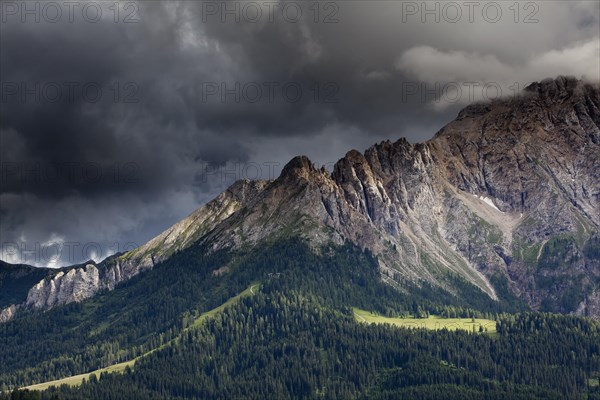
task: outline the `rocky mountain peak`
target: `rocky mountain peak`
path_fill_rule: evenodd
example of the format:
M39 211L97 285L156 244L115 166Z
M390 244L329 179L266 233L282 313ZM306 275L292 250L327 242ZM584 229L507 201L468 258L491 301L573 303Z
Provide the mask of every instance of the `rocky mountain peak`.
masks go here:
M287 180L291 179L294 180L300 178L305 180L310 178L311 174L317 171L312 162L307 156L301 155L303 156L296 156L285 165L280 175L279 180Z
M570 97L577 93L586 84L582 81L572 76L560 76L553 79L551 78L545 79L539 82L533 82L524 89L525 93L537 94L539 96L545 98L565 98Z
M363 154L356 150L351 150L341 159L334 165L332 176L333 179L340 184L342 184L355 181L359 176L364 178L366 174L370 174L370 167L367 160Z

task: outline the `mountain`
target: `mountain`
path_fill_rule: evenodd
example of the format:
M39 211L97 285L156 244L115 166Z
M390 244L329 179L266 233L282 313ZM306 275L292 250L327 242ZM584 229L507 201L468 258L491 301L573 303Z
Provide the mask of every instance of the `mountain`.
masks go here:
M101 290L109 290L195 243L202 243L212 251L250 247L295 235L306 239L315 247L327 243L342 244L347 241L376 255L382 280L402 291L425 283L457 295L459 285L466 281L493 299L515 295L534 309L600 317L600 167L600 91L597 85L566 77L532 84L518 97L470 105L426 143L411 144L404 139L379 143L363 153L352 150L336 163L332 173L315 169L307 156L296 157L285 166L279 178L272 181L238 181L212 201L144 245L128 253L110 258L97 266L93 263L52 273L32 286L24 300L1 312L5 321L19 308L47 309L92 297ZM227 273L226 267L214 274Z
M130 252L57 270L0 264L0 304L4 323L0 327L0 400L4 390L122 367L123 374L106 374L82 384L79 389L64 387L43 393L42 398L80 399L85 398L405 398L498 399L599 398L600 324L593 319L532 312L538 310L600 318L600 206L600 86L561 76L530 85L519 97L471 105L427 142L412 144L403 139L379 143L362 153L352 150L336 163L332 172L315 168L307 156L293 158L274 181L238 181L220 195L144 245ZM496 334L412 331L357 323L355 308L387 316L487 318L497 324Z

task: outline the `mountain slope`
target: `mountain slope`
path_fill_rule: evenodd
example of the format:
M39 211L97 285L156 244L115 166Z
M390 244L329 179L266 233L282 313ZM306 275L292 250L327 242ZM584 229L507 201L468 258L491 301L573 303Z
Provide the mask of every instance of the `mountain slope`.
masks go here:
M271 281L260 292L241 301L213 319L189 331L174 345L163 348L137 361L134 370L119 374L107 374L89 380L77 388L54 388L42 394L44 400L58 394L60 399L110 399L114 398L173 399L215 399L232 398L255 399L318 399L322 398L365 399L493 399L497 400L528 399L597 399L600 394L597 386L600 327L596 321L581 318L542 314L526 314L499 318L497 334L404 329L378 324L357 323L344 309L325 305L322 298L309 293L275 285Z
M600 317L600 263L598 231L600 223L600 91L598 85L563 77L530 85L520 97L470 105L426 143L411 144L402 139L394 143L387 141L370 148L363 154L353 149L337 162L332 173L315 169L307 157L296 157L286 165L279 178L273 181L239 181L218 197L140 248L112 258L93 268L79 269L71 274L68 296L61 296L59 286L48 277L31 289L24 307L43 309L91 297L101 290L111 290L118 284L195 244L203 245L209 252L245 249L293 236L307 238L316 252L325 243L342 244L347 241L375 255L382 280L403 292L426 284L457 295L464 284L470 284L494 300L515 294L535 309ZM83 288L85 295L74 295L74 286ZM214 274L227 274L226 264ZM58 302L47 302L48 297L64 299Z
M2 279L5 263L0 264L0 283L6 280L6 286L10 285L14 290L21 288L20 297L10 298L13 302L8 301L9 297L3 295L0 307L4 307L0 313L0 322L10 320L21 310L43 310L88 299L105 290L111 291L120 283L127 281L141 272L151 269L154 265L166 259L177 251L189 246L204 233L239 209L247 199L253 196L267 182L247 182L239 181L212 201L197 210L189 216L144 245L127 253L114 255L97 264L91 260L86 263L56 270L48 269L40 269L30 266L17 266L22 270L36 272L29 275L26 287L12 275L6 275L6 279Z
M473 284L493 298L497 296L491 282L508 282L511 289L534 308L599 316L598 230L600 222L600 110L600 92L598 86L563 77L531 85L519 98L469 106L427 143L413 145L403 140L375 145L362 154L352 150L336 164L332 174L314 169L307 157L297 157L285 167L280 177L203 239L217 248L240 247L294 230L315 243L350 241L377 254L383 279L396 287L424 281L453 291L453 283L446 278L450 273Z

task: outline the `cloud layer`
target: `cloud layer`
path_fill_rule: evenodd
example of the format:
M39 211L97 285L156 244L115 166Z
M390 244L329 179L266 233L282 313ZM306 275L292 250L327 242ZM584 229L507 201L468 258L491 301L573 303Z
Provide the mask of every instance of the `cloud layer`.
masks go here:
M63 6L61 17L44 2L2 2L0 73L2 77L0 133L1 180L0 209L2 259L55 266L83 261L94 254L98 258L144 242L206 202L237 178L275 178L288 159L302 152L321 165L330 165L352 147L362 150L378 140L405 137L412 141L428 140L470 100L467 91L451 102L443 91L435 98L420 95L419 90L475 82L481 86L497 82L505 93L516 81L523 87L527 82L564 74L598 80L599 6L597 2L523 2L515 9L500 1L501 16L492 23L492 9L482 3L470 14L465 2L455 2L461 18L445 2L316 2L119 2L117 14L111 2L84 1L71 11ZM34 257L36 244L47 244L59 237L61 243L80 243L73 255L63 250L58 261Z
M591 81L599 81L600 38L596 37L582 43L575 43L570 47L533 54L521 64L511 64L500 61L495 54L459 51L461 50L444 51L428 46L413 47L402 54L396 62L397 69L433 89L437 83L442 86L439 90L440 96L431 100L436 110L442 110L457 103L463 105L476 101L483 101L517 94L530 83L538 81L540 76L551 77L562 75L568 75ZM448 93L444 93L443 85L448 85Z

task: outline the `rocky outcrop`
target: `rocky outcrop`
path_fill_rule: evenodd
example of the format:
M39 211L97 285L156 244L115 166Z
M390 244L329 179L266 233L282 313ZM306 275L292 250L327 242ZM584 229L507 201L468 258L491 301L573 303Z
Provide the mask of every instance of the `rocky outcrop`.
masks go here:
M99 278L99 272L96 266L92 264L89 264L84 267L71 269L66 272L61 271L52 277L44 279L30 289L25 305L34 309L48 309L56 306L68 304L74 302L79 302L94 296L103 286Z
M0 323L3 323L8 321L14 318L19 308L19 306L14 304L5 308L0 311Z
M589 317L593 317L597 318L600 314L600 290L596 290L587 296L586 296L585 300L581 302L574 314L576 314Z

